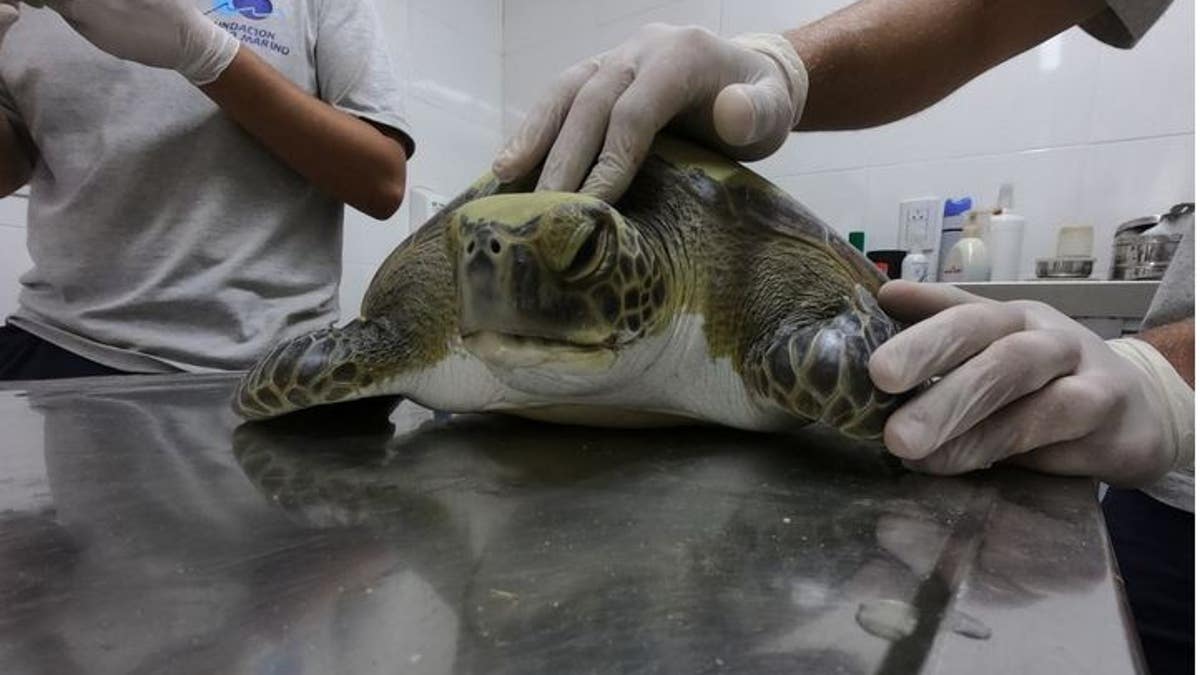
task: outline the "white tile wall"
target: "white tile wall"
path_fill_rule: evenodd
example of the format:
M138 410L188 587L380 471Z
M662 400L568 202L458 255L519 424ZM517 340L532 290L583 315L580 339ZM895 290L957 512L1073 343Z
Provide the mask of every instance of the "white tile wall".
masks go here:
M27 252L25 225L26 221L27 199L23 194L0 199L0 322L16 309L19 290L19 277L32 266Z
M1108 270L1107 241L1118 222L1194 198L1194 2L1178 0L1135 51L1106 48L1076 29L985 74L933 108L895 124L864 131L794 135L778 154L752 166L804 201L839 231L866 230L871 249L895 245L898 201L931 194L947 197L968 195L990 204L1001 181L1016 182L1018 210L1029 219L1024 255L1026 271L1032 271L1033 258L1052 250L1058 226L1070 222L1097 226L1098 271ZM846 0L605 0L375 0L397 71L404 82L409 118L419 151L410 164L410 186L452 197L487 168L497 148L552 79L570 64L614 46L648 22L699 24L726 35L799 26L848 4ZM352 316L378 263L409 233L409 206L384 224L351 210L347 212L342 299L344 316ZM24 246L24 199L0 200L0 315L15 308L16 278L30 265Z
M869 248L894 247L899 200L931 194L944 197L972 196L979 204L991 205L1001 181L1016 183L1018 211L1028 219L1023 258L1025 273L1032 274L1034 258L1053 252L1058 227L1069 222L1096 226L1097 273L1108 271L1110 237L1117 224L1130 218L1160 212L1176 202L1194 200L1194 2L1177 0L1137 48L1129 52L1108 47L1075 29L988 72L925 112L884 127L853 132L797 134L774 156L752 166L801 199L839 231L866 230ZM811 22L847 4L850 0L720 0L625 0L597 3L586 0L504 0L504 128L509 134L553 77L568 65L614 45L646 22L698 23L727 36L749 31L777 31Z

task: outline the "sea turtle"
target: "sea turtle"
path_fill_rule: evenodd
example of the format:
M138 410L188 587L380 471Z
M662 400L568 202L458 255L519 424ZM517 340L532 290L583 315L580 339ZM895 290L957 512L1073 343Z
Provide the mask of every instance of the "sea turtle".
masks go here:
M739 164L675 138L661 135L625 196L613 205L576 193L531 192L536 175L507 185L486 174L399 246L380 267L366 293L359 319L279 344L244 377L235 396L234 409L247 419L264 419L311 407L369 397L402 395L430 408L450 412L501 412L561 423L630 427L696 422L775 432L819 421L857 438L876 438L897 399L874 388L866 371L869 354L899 329L874 301L884 276L863 256L788 194Z

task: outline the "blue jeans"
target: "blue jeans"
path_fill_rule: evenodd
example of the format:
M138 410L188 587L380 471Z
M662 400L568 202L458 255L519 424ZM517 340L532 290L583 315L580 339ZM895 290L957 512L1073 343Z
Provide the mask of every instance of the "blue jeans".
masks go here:
M11 325L0 326L0 381L55 379L127 374L121 371L106 367L65 350Z
M1125 585L1127 597L1151 675L1173 675L1177 673L1194 673L1194 515L1159 502L1140 491L1109 488L1102 504L1112 544Z

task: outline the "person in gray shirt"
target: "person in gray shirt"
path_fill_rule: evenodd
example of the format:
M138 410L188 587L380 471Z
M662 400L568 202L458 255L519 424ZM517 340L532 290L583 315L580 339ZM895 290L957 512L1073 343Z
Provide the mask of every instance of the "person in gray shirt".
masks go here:
M337 321L344 204L383 220L397 210L405 192L407 161L413 150L403 113L401 87L393 73L380 23L369 0L48 0L44 9L2 0L0 9L0 196L30 184L27 236L33 268L22 276L18 311L0 331L0 380L116 373L214 372L245 369L272 344Z
M911 326L871 355L871 379L884 391L903 392L940 377L891 416L883 433L886 447L916 471L954 475L1005 462L1059 474L1093 476L1118 486L1145 490L1110 490L1104 508L1145 654L1153 673L1192 672L1193 584L1194 331L1190 237L1179 260L1173 264L1145 330L1134 339L1104 341L1064 315L1040 303L988 301L950 287L892 281L881 289L880 306ZM580 191L612 202L622 195L659 129L670 128L739 160L762 159L777 150L792 131L864 128L893 121L928 107L984 71L1076 25L1113 46L1131 48L1166 10L1170 0L862 0L814 23L780 34L750 34L724 39L700 28L651 25L610 51L583 61L561 74L493 164L501 180L512 180L544 164L537 189Z

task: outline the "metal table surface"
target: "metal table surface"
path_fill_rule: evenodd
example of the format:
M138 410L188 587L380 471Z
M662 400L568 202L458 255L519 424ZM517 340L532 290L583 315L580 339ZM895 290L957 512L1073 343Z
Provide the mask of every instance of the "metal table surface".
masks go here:
M685 673L1128 673L1142 670L1091 482L1005 470L956 480L912 475L884 457L876 446L850 443L820 431L778 437L704 428L630 432L558 427L494 417L441 417L405 402L391 413L377 406L341 407L270 424L240 425L227 406L233 379L192 376L61 382L0 391L0 673L81 673L513 673L646 672Z

